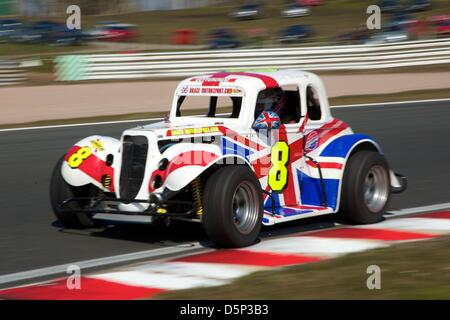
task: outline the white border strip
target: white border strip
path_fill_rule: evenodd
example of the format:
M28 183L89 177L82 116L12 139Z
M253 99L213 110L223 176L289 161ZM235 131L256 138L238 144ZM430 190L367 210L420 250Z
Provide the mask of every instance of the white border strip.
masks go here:
M14 128L4 129L0 129L0 132L17 131L33 130L46 129L63 128L70 127L89 126L102 125L115 124L128 123L148 121L153 121L162 120L165 118L148 118L146 119L134 119L126 120L110 121L98 122L78 123L70 124L56 125L44 126L26 127Z
M428 212L438 211L443 210L450 209L450 202L446 202L448 203L444 203L431 205L416 207L397 210L388 211L387 213L393 214L391 215L385 215L385 218L390 219L390 218L394 218L400 216L413 214L417 213Z
M330 106L330 108L340 108L359 107L369 106L388 105L392 105L420 103L425 103L442 102L449 101L450 103L450 98L443 98L441 99L437 99L417 100L402 101L388 102L374 103L356 104L342 105Z
M0 285L2 284L31 279L65 273L69 265L77 265L81 268L88 268L105 266L118 263L129 262L147 258L155 258L161 256L172 254L182 254L201 248L209 250L209 248L203 246L199 242L195 243L188 243L172 247L156 249L126 254L107 257L64 264L51 267L43 268L0 276ZM431 212L441 210L450 209L450 202L439 204L389 211L385 218L388 219L393 219L405 215L420 213ZM287 238L290 236L282 237L283 238Z
M112 124L130 123L137 122L142 122L163 120L165 118L149 118L145 119L138 119L124 120L112 121L96 122L80 123L57 125L44 126L26 127L12 128L4 129L0 129L0 132L23 131L28 130L53 129L58 128L63 128L85 126L105 125ZM414 100L405 101L387 102L376 103L356 104L342 105L330 106L330 108L347 108L356 107L375 106L392 105L396 105L418 103L426 103L439 102L450 101L450 98L444 98L442 99Z
M41 277L49 276L59 274L65 274L69 265L76 265L82 269L103 266L120 263L134 261L142 259L153 258L173 254L180 254L189 252L198 249L205 248L198 243L187 243L185 244L171 247L154 249L150 250L131 253L107 257L82 261L75 262L27 271L9 274L0 276L0 284L11 283L9 282L19 281Z

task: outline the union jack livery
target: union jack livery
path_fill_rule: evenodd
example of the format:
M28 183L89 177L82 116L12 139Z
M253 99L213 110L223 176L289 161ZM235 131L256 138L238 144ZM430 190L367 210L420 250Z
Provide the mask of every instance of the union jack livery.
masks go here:
M77 142L57 163L51 180L51 201L56 216L68 228L89 228L101 220L152 223L163 220L180 219L202 223L209 238L221 246L240 247L250 245L256 241L261 226L326 214L336 213L351 223L367 224L381 221L388 205L391 194L406 189L406 178L391 170L380 146L374 139L364 134L354 133L345 122L332 117L324 87L319 77L311 73L291 70L269 72L223 72L189 78L181 82L175 91L170 115L163 121L125 130L119 139L95 135Z
M275 112L269 111L264 111L260 113L260 114L256 119L254 125L254 129L278 129L280 126L281 122L279 117Z

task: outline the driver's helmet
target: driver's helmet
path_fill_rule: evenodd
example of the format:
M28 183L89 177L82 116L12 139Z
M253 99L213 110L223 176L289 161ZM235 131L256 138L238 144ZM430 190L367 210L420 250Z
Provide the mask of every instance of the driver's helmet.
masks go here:
M275 88L273 89L268 89L260 92L257 99L255 111L256 116L263 111L272 111L278 114L282 114L283 108L284 110L286 100L284 91L280 88Z
M253 125L254 130L255 129L276 129L280 128L281 122L280 118L277 113L276 113L272 111L264 111L260 113L260 114L256 119Z

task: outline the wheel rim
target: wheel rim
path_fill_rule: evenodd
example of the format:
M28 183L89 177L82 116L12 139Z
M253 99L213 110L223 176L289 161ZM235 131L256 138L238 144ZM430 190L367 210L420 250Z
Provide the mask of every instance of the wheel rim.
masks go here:
M385 205L387 201L388 197L388 176L386 170L382 166L376 165L371 168L367 174L364 183L364 200L367 207L370 211L376 213L380 211Z
M250 183L246 181L239 184L233 196L232 205L233 203L233 220L236 227L240 233L245 234L249 234L254 228L257 222L259 213L258 207L257 194L256 192Z

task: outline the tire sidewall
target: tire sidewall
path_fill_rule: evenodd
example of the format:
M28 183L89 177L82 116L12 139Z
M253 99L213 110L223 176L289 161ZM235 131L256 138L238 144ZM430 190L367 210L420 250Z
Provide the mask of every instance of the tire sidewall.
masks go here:
M341 211L346 219L352 223L365 224L375 223L383 220L383 215L389 204L390 198L390 185L389 166L384 156L376 152L368 151L360 151L352 155L347 164L344 175L343 184L343 193L341 198L342 202ZM387 177L388 190L387 199L383 207L376 212L371 211L365 203L364 196L364 185L365 179L370 169L376 165L380 166L385 170Z
M246 165L238 165L234 166L226 166L218 170L209 178L205 187L204 207L205 211L203 219L205 230L209 238L219 245L229 247L241 247L253 244L257 238L261 228L264 209L260 184L254 173ZM239 185L244 181L248 182L257 194L257 201L258 217L254 227L249 233L244 234L239 231L233 220L233 197Z
M62 224L67 228L81 229L95 226L95 223L90 215L82 212L75 213L71 212L65 212L59 208L64 200L75 197L72 187L63 179L61 172L61 168L64 161L64 156L62 156L55 166L52 175L50 185L50 200L53 211ZM69 210L79 210L83 208L76 202L71 202L64 207Z

